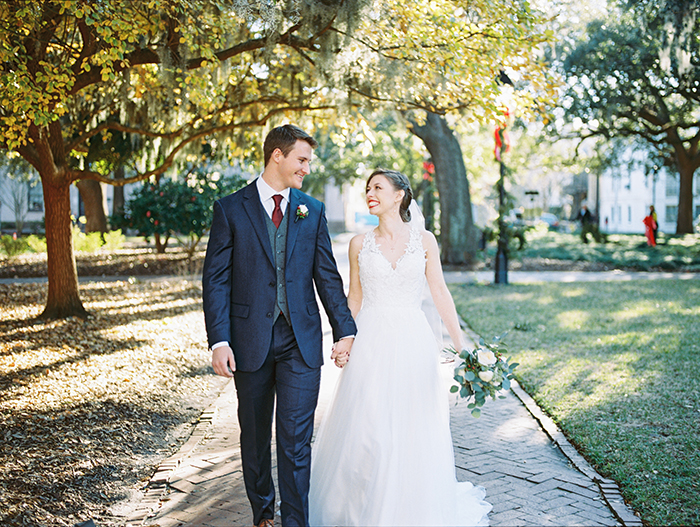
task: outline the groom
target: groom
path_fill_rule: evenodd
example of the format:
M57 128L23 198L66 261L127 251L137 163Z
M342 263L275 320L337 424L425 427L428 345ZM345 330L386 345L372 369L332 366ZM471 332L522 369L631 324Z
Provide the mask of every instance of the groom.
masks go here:
M216 202L203 272L203 301L208 343L212 350L212 366L217 374L234 378L237 392L242 464L247 495L252 506L255 526L273 526L275 492L271 471L271 427L276 395L276 435L282 526L308 526L308 498L312 434L323 360L321 321L314 286L329 318L336 344L331 358L343 362L349 351L356 331L333 255L323 204L300 191L304 177L310 172L309 164L318 142L293 124L272 129L264 141L265 168L262 175L246 187Z

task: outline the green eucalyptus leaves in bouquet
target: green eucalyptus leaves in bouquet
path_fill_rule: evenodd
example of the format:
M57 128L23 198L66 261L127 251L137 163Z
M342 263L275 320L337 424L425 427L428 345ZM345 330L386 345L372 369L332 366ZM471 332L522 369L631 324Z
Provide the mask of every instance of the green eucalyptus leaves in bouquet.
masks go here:
M464 349L458 352L453 348L447 348L447 351L457 356L458 363L454 371L454 379L458 384L451 387L451 393L459 393L460 397L470 401L468 405L473 417L480 417L481 412L480 408L484 405L488 396L495 400L497 396L503 398L505 397L497 392L510 389L510 382L514 377L513 372L519 363L511 363L503 356L508 352L502 341L505 334L494 338L492 343L488 344L481 337L478 347L472 350Z

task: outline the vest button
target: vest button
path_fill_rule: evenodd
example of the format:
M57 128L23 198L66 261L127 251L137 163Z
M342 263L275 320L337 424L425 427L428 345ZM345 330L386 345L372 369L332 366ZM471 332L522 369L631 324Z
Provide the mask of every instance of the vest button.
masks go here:
M271 281L270 283L269 281L269 286L272 287L276 286L275 285L275 282Z
M268 318L272 318L273 314L272 316L272 313L267 313L266 316Z

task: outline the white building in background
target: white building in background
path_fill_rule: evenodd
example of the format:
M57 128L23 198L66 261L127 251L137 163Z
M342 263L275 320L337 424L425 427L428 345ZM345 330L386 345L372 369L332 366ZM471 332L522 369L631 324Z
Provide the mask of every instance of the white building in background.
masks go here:
M11 234L17 231L16 225L18 218L23 225L23 234L43 233L44 205L42 186L38 175L28 182L9 178L4 172L0 171L0 222L2 234ZM340 187L329 184L325 187L323 199L326 205L326 211L329 227L334 232L361 229L368 222L376 220L367 213L367 208L364 202L364 182L355 185L345 184ZM71 214L77 219L84 214L80 194L76 186L71 184L70 189ZM108 217L113 213L113 205L114 186L102 183L103 207ZM124 186L125 198L128 202L130 195L138 189L142 183L137 183ZM253 180L258 175L240 174ZM231 168L231 172L240 173L239 169Z
M16 224L18 217L24 225L23 230L24 234L43 232L43 223L45 214L43 193L41 182L37 175L29 182L10 179L5 173L0 172L0 223L3 233L11 233L16 231ZM76 219L84 214L79 191L75 185L70 185L70 201L71 213ZM108 216L112 213L112 203L114 190L113 186L102 183L103 206ZM137 183L125 186L125 199L135 190Z
M589 175L587 204L590 210L598 212L600 230L609 233L644 233L643 218L648 215L651 204L655 207L659 229L663 233L672 234L676 233L680 182L678 175L663 168L654 174L647 175L641 167L620 166L606 171L598 177ZM700 174L696 174L693 186L693 219L700 215Z

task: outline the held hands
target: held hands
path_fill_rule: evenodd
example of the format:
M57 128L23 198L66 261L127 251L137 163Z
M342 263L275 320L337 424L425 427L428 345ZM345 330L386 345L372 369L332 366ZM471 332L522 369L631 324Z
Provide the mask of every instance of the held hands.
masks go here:
M340 368L343 368L345 366L349 359L351 348L355 338L349 337L341 340L335 343L332 349L331 359L335 361L335 365Z
M229 346L220 346L213 350L212 351L212 366L216 374L226 377L231 378L236 369L235 361L232 350Z

